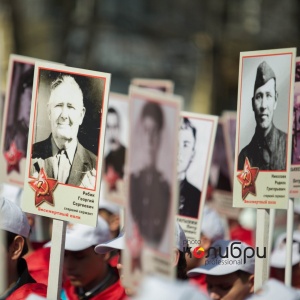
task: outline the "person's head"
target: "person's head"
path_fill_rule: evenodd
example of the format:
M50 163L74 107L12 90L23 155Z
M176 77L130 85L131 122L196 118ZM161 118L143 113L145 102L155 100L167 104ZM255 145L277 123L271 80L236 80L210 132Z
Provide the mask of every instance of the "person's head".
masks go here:
M161 107L158 103L152 102L147 102L142 109L140 120L142 134L141 138L142 138L141 144L143 145L144 149L144 153L146 157L146 161L149 166L154 166L156 162L158 152L161 138L161 133L164 123L164 119L163 112Z
M255 262L254 251L252 248L253 253L253 257L249 257L250 253L246 252L249 246L239 241L217 240L209 250L207 259L204 265L187 272L189 277L199 276L199 274L206 274L206 280L208 292L211 299L220 300L240 300L244 299L253 293L254 289L254 266Z
M98 222L96 228L85 225L77 224L69 224L67 229L65 246L64 269L67 276L73 286L82 288L85 290L90 290L105 278L108 271L107 256L103 254L99 254L94 251L94 247L98 244L110 240L110 234L108 224L100 217L98 217Z
M109 147L109 151L113 151L117 150L120 146L120 118L119 114L114 107L109 107L107 113L107 117L106 132L107 140Z
M275 247L271 254L270 260L271 272L271 277L272 277L280 281L284 282L285 274L287 249L286 240L286 233L282 233L284 234L279 235L275 243ZM300 287L300 231L296 230L293 234L292 257L292 286L299 289Z
M218 213L213 209L207 206L205 206L203 211L203 215L201 229L200 244L195 246L201 246L207 254L207 250L212 246L212 244L216 241L220 239L225 239L225 234L224 225ZM205 263L206 257L198 258L192 256L187 253L186 255L187 265L188 270L195 268Z
M187 240L184 232L177 221L175 224L175 245L173 253L173 264L177 271L177 279L187 279L186 271L186 267L185 250ZM125 249L125 236L123 230L118 237L106 243L99 244L95 248L95 252L100 254L104 254L110 252L114 250L119 250L121 255L121 250ZM121 271L123 265L118 264L119 271Z
M185 252L186 245L187 239L185 234L182 228L177 221L175 224L175 243L174 252L173 263L175 268L176 266L177 275L177 279L184 280L188 279L187 274L187 264Z
M188 169L194 157L195 153L196 133L196 129L192 124L188 118L184 117L182 120L179 132L179 141L178 158L178 162L177 171L179 176L181 177L181 175L185 176L186 172Z
M274 110L276 109L277 105L278 94L276 90L276 77L274 72L270 66L264 61L259 65L257 69L257 73L254 88L254 94L252 100L252 106L257 124L257 128L266 135L270 130L272 126Z
M116 238L118 236L120 229L120 208L121 207L116 204L107 201L104 197L100 197L99 207L98 214L108 223L111 235L112 238Z
M69 143L77 139L78 130L83 121L85 114L85 108L83 104L83 94L81 89L73 77L68 75L60 75L56 80L52 82L51 87L50 96L48 104L48 114L51 124L51 131L54 139L58 147L60 148Z
M1 197L0 200L0 230L4 231L5 241L4 239L5 245L1 245L3 251L4 247L4 255L7 262L8 285L14 281L14 277L18 274L18 263L21 258L27 253L28 249L26 241L26 238L28 238L30 231L30 227L26 215L22 212L21 208L11 201Z
M21 75L18 90L18 97L19 97L18 101L19 105L18 106L17 121L22 123L25 129L29 127L30 116L31 104L32 89L33 83L34 69L34 65L26 64L25 63L23 70L23 74Z

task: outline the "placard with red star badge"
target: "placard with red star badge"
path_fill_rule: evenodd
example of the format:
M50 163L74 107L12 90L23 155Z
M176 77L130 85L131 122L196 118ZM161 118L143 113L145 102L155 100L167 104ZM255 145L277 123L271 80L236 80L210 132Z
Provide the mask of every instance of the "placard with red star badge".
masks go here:
M26 167L23 198L21 204L23 211L52 218L95 226L97 221L100 193L100 182L102 166L107 107L110 84L110 74L62 66L55 64L39 62L35 64L35 68L30 120Z
M4 105L1 144L2 159L0 159L0 181L17 185L23 188L25 169L25 164L27 148L30 114L32 90L35 63L40 60L33 58L11 54L9 60L7 82L6 92Z
M233 181L234 185L233 196L233 207L268 208L287 209L288 204L291 160L291 152L293 113L295 68L295 62L296 48L245 52L240 54L239 82L238 99L234 172Z

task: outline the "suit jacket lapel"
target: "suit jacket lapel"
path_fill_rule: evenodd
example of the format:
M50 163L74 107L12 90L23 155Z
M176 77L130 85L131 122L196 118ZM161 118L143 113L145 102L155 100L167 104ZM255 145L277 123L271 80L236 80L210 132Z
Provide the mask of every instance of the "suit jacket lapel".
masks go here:
M69 184L79 186L81 185L82 180L86 173L89 169L88 164L84 161L86 161L86 155L85 150L82 145L78 142L77 148L75 154L73 162L71 167L69 179L68 178L67 184Z

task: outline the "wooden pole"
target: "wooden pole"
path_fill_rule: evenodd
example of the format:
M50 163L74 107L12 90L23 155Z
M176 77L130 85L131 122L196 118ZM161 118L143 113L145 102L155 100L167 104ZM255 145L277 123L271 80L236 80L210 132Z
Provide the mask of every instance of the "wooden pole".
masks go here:
M287 216L287 226L286 247L286 258L285 279L285 283L287 286L291 286L292 276L292 260L293 240L293 232L294 212L294 199L289 199L288 205Z
M51 243L51 248L50 261L48 282L47 299L51 300L55 300L60 299L61 290L62 282L62 275L64 254L65 244L66 228L67 222L59 220L53 220L52 236Z
M0 296L6 289L7 280L6 276L6 272L5 268L6 264L4 256L4 252L6 248L5 241L4 233L1 229L0 231Z
M268 257L270 258L272 247L273 238L274 232L275 219L276 211L275 209L270 209L270 213L269 230L269 234L268 251ZM269 279L270 271L270 265L268 268L268 277ZM270 262L269 259L268 262Z
M254 289L256 291L260 289L265 281L268 279L268 273L269 266L268 262L269 258L269 233L270 213L270 209L257 209L257 215L256 238L256 247L255 266ZM261 257L264 252L264 248L266 248L266 258L259 258L257 254L258 250Z

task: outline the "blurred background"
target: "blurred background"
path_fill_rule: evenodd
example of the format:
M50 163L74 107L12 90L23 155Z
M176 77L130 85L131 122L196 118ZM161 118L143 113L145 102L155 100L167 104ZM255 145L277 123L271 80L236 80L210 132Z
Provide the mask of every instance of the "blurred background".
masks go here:
M185 109L197 112L219 114L225 109L236 111L238 78L239 55L240 51L247 51L289 47L299 47L300 2L296 0L277 1L265 0L163 0L5 0L0 0L0 24L1 90L5 89L6 74L9 54L13 53L63 63L70 66L112 73L111 92L127 93L129 82L134 77L172 79L175 84L175 93L185 97Z

